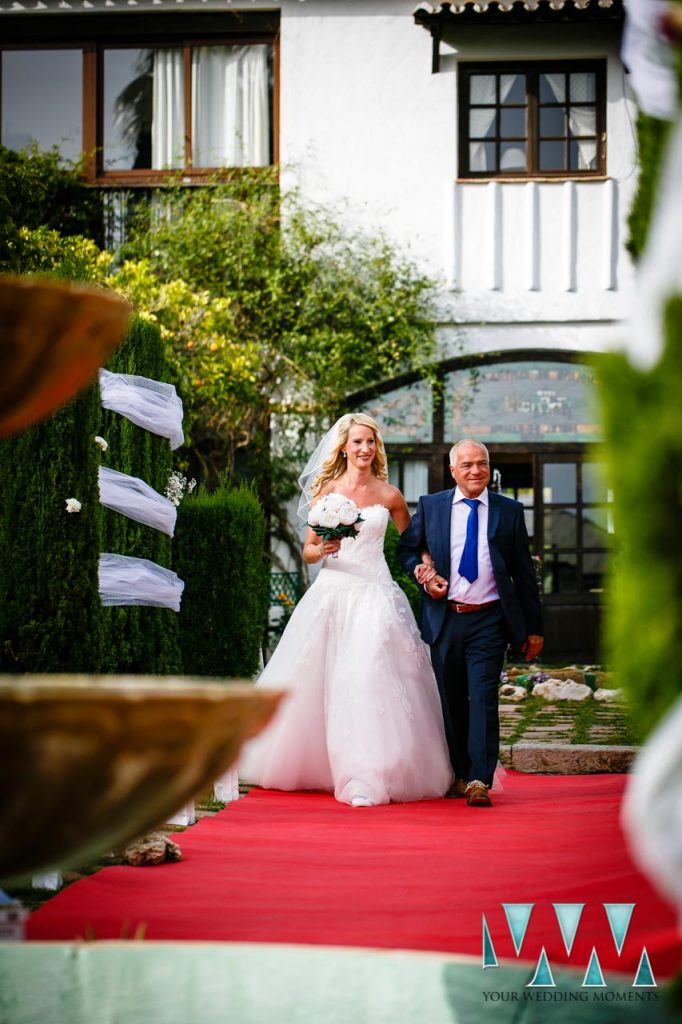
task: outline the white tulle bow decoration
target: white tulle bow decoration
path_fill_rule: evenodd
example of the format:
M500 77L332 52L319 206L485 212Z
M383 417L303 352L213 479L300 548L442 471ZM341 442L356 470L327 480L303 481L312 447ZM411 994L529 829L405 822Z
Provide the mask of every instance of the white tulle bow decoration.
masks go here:
M104 467L99 468L99 484L100 504L131 519L165 533L173 537L177 515L176 505L138 478Z
M117 412L139 426L151 432L167 438L174 450L183 444L184 437L182 428L183 412L182 403L173 385L134 375L118 374L102 369L99 373L99 381L103 408Z
M649 878L663 894L676 903L682 922L682 742L682 697L676 703L648 739L637 758L628 782L622 809L623 826L635 858Z
M99 562L99 588L100 598L104 606L117 606L122 605L164 607L179 613L184 584L174 572L146 559L110 553L102 553Z

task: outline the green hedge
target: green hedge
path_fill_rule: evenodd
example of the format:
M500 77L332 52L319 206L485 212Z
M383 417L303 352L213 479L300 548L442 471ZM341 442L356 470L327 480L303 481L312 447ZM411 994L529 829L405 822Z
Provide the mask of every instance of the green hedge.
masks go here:
M680 400L682 385L682 297L671 297L664 314L664 351L658 363L649 371L639 372L624 355L612 354L599 361L598 377L606 439L605 451L615 497L616 533L621 546L611 565L604 633L607 658L627 691L643 732L649 732L681 693L682 637L679 624L682 614L682 550L680 482L682 478L682 419ZM630 237L627 246L635 258L639 258L645 246L655 203L660 171L671 125L640 113L637 124L640 166L638 189L629 218Z
M101 607L98 591L98 562L100 547L100 509L97 479L100 451L93 439L99 431L100 401L98 386L91 386L52 418L14 438L0 442L0 668L7 672L100 672L103 646ZM66 512L66 498L77 498L83 506L79 513Z
M122 606L102 609L105 638L104 671L117 673L175 674L181 672L178 625L178 614L170 609ZM107 441L109 448L102 456L102 464L112 469L140 478L160 493L164 493L173 466L173 454L167 439L140 428L118 413L102 410L98 432ZM170 569L172 558L172 540L166 534L136 522L119 513L102 508L101 551L149 559ZM125 341L115 352L106 367L113 372L139 375L157 380L168 380L168 369L158 327L151 321L134 317Z
M682 519L682 418L680 403L682 384L682 297L669 301L665 316L665 350L659 363L648 373L635 370L624 356L611 355L598 366L610 475L616 498L616 532L622 547L612 564L605 629L608 658L629 694L643 731L649 731L680 694L682 666L682 532L679 525Z
M0 666L5 671L175 674L181 671L177 613L167 609L139 607L102 608L98 591L98 560L102 551L147 558L169 568L171 564L172 542L168 536L99 505L98 474L100 463L141 478L163 493L172 469L172 453L168 440L143 430L120 415L102 409L98 385L93 385L51 419L0 445L0 628ZM167 378L164 351L157 326L147 321L134 318L126 338L109 363L111 371L133 373L157 379ZM83 504L80 513L68 513L64 502L72 496ZM103 454L93 438L103 435L110 446Z
M251 489L243 486L233 490L221 488L211 494L203 491L181 502L174 544L175 569L186 582L179 622L183 669L189 675L251 678L257 671L269 601L269 576L264 554L266 524L262 507Z

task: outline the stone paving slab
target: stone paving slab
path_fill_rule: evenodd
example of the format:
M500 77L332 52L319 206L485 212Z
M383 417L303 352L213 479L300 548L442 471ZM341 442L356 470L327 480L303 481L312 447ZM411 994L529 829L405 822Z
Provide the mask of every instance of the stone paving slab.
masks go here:
M568 742L538 743L521 742L511 745L501 745L500 758L505 767L528 773L571 774L627 773L640 749L635 746L608 746L593 744L572 744Z

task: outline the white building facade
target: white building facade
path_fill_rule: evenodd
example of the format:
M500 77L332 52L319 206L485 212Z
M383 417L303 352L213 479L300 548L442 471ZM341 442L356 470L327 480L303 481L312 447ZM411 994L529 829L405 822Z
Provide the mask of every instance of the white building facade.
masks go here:
M542 559L548 654L558 659L591 660L597 657L602 579L613 537L608 490L598 471L599 418L594 399L594 357L619 345L634 273L625 247L627 215L636 184L635 112L620 55L623 13L621 0L458 0L451 4L414 4L414 0L282 0L276 3L192 0L0 0L1 143L17 148L31 141L89 153L88 174L101 187L132 189L159 181L170 165L197 182L214 167L280 164L283 189L294 182L311 201L338 204L350 220L384 232L439 283L439 367L444 401L434 402L429 383L410 378L372 383L351 401L377 415L386 435L394 479L413 503L420 493L448 486L447 451L457 437L472 434L488 443L499 487L524 503L534 551Z

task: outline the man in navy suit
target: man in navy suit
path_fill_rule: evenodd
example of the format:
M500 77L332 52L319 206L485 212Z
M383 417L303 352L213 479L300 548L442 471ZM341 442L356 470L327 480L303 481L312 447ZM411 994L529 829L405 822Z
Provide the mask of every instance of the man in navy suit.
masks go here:
M440 692L446 735L456 781L447 795L466 797L470 807L491 806L489 792L499 753L499 721L498 692L506 647L510 641L520 647L529 662L543 649L540 597L530 554L522 504L487 489L490 479L489 454L482 442L463 438L450 451L450 469L456 488L421 497L412 521L399 540L398 555L406 572L425 579L420 627L423 639L431 646L432 663ZM420 567L423 553L430 572Z

